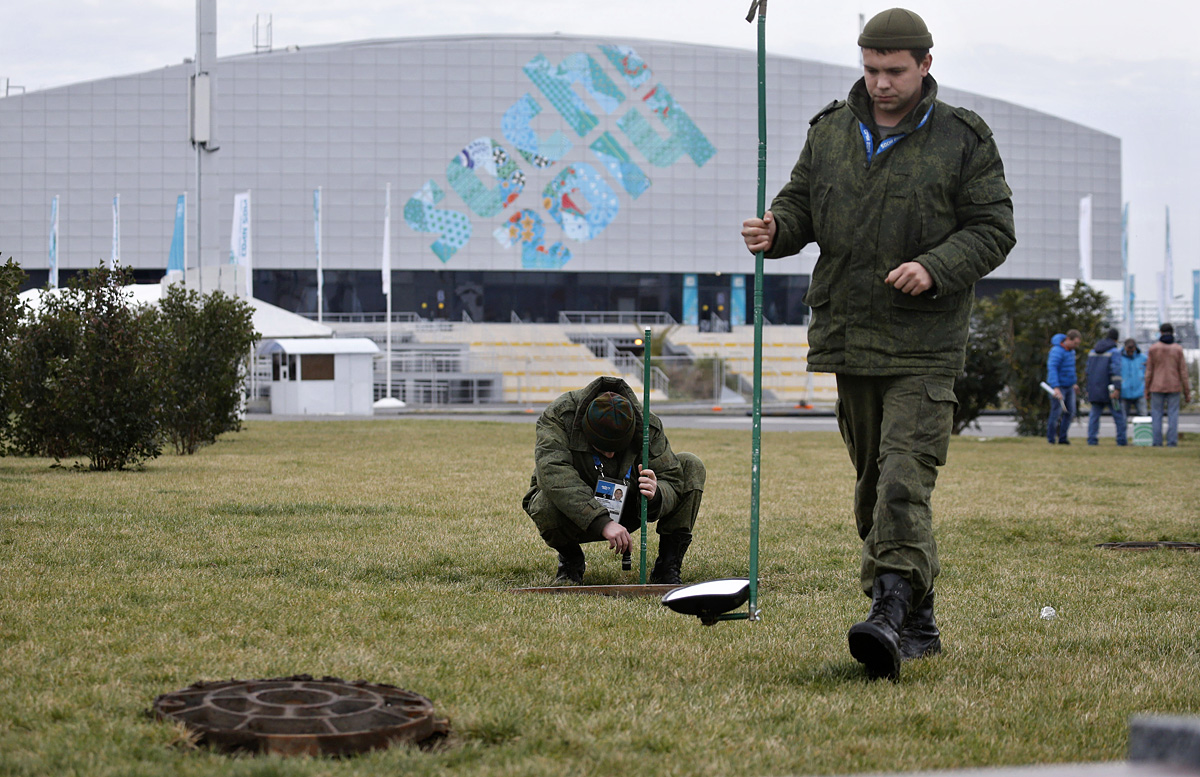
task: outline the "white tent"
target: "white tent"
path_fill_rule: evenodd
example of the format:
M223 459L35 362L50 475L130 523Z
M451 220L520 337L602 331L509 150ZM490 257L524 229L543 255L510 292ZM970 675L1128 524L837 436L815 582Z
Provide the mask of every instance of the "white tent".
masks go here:
M252 320L255 329L263 340L282 338L330 338L334 332L329 327L255 298L248 298L248 302L253 307ZM133 305L157 305L163 294L162 284L150 284L136 284L123 287ZM56 294L61 293L60 289L29 289L18 296L34 310L39 309L42 293Z

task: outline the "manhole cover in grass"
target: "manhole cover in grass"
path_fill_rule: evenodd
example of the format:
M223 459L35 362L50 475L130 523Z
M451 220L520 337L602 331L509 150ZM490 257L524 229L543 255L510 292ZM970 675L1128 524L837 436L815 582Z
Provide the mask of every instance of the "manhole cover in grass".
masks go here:
M305 674L281 678L197 683L185 689L157 696L151 709L159 719L181 722L198 736L198 742L226 750L246 750L287 755L345 755L386 748L397 742L427 744L444 737L449 731L448 721L435 717L432 702L421 695L389 685L327 677L317 679Z
M1169 541L1127 541L1125 542L1112 542L1099 544L1095 547L1105 549L1130 550L1173 549L1194 552L1200 552L1200 543Z

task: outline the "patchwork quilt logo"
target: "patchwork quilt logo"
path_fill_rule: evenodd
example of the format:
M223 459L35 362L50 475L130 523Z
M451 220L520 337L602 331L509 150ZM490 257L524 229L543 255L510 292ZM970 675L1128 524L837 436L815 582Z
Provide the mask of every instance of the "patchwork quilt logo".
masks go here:
M473 238L473 222L482 220L495 225L491 235L504 249L519 249L523 269L561 269L573 255L564 240L582 244L597 239L619 216L623 196L635 201L653 187L644 166L663 168L682 162L701 167L717 153L714 146L662 83L654 83L649 65L629 46L599 45L600 59L585 52L573 53L556 65L539 53L521 69L542 100L527 92L498 118L502 141L486 136L469 141L447 164L444 179L459 200L452 203L433 178L410 196L404 208L405 222L415 231L437 235L428 248L445 264ZM521 201L527 182L522 163L541 175L554 174L541 191L541 202ZM565 126L543 137L533 129L533 121L544 109L542 101L549 104ZM622 137L601 129L597 110L606 115L617 115L616 126ZM604 61L616 72L620 85L605 70ZM580 158L585 147L595 165ZM579 148L572 140L572 134L581 140ZM547 227L546 214L555 223Z

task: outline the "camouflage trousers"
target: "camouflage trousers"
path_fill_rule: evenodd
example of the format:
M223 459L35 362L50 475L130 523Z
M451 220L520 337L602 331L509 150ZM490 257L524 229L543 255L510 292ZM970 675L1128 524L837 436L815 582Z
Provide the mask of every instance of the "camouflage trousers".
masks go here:
M896 573L911 581L914 603L920 603L941 571L933 531L930 501L940 465L945 465L956 403L952 377L933 375L878 376L837 375L838 395L836 410L839 428L857 474L853 513L862 542L861 585L869 597L877 574Z
M683 491L680 495L673 511L666 515L655 517L648 516L648 522L657 522L657 534L662 535L680 533L690 534L695 524L702 499L707 470L700 458L690 453L682 452L677 454L683 473ZM581 529L555 506L540 490L531 489L525 497L523 506L532 519L543 539L552 549L576 544L606 541L599 531L588 531ZM629 532L640 531L640 509L634 500L632 510L628 505L621 515L621 523Z

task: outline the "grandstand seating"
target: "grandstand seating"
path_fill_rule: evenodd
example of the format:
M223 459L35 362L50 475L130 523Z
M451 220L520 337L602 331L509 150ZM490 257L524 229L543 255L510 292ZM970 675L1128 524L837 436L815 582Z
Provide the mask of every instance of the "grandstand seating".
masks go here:
M807 326L766 326L763 330L762 369L763 399L768 401L830 407L836 398L836 380L833 374L807 372ZM677 327L667 337L670 346L677 350L682 349L696 358L720 358L725 360L727 371L739 374L743 386L752 386L753 370L754 328L748 325L733 328L731 332L700 332L697 327Z
M399 386L399 398L418 403L503 403L539 406L602 375L620 375L641 395L642 360L616 349L615 344L626 346L643 333L636 324L512 324L435 321L419 321L393 324L393 386ZM806 373L807 327L771 326L764 328L763 359L763 398L767 402L830 407L837 394L833 375ZM725 361L726 376L735 373L747 394L753 377L753 328L746 325L724 333L699 332L695 326L655 326L667 352L699 358L719 358ZM385 347L385 324L377 322L332 323L338 336L369 337ZM650 400L661 403L669 398L663 375L656 371ZM382 358L377 366L377 395L382 396L384 370Z

